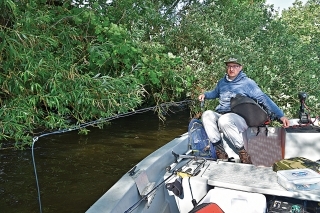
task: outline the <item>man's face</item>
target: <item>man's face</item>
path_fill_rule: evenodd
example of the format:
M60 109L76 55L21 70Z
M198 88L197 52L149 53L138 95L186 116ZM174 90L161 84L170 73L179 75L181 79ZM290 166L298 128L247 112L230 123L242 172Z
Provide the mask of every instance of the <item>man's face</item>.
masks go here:
M242 66L236 63L228 63L226 66L226 71L229 78L230 79L232 80L236 78L239 73L242 69Z

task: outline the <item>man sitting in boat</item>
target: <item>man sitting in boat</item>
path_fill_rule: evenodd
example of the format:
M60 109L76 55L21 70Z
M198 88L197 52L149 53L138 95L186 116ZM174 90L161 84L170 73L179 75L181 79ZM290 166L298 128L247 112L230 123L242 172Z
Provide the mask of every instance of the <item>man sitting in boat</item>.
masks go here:
M243 70L243 64L239 56L232 56L225 61L226 67L226 75L221 79L219 81L214 89L198 96L199 101L203 101L206 99L212 99L219 98L219 104L214 111L209 109L202 114L202 121L207 134L210 140L215 146L216 152L218 159L228 159L228 155L223 146L220 132L222 132L227 139L232 143L237 150L241 163L252 164L251 158L244 147L244 142L242 134L248 127L247 123L244 118L237 114L231 112L230 100L238 94L252 98L262 105L278 119L282 122L284 128L289 127L289 121L282 111L258 86L255 81L246 76Z

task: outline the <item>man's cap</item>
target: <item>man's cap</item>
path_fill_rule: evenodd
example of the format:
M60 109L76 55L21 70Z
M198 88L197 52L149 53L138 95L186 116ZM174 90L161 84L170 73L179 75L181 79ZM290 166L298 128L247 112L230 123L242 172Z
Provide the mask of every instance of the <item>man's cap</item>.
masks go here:
M225 64L231 63L235 63L241 65L242 65L242 61L240 57L236 55L233 55L229 57L225 62Z

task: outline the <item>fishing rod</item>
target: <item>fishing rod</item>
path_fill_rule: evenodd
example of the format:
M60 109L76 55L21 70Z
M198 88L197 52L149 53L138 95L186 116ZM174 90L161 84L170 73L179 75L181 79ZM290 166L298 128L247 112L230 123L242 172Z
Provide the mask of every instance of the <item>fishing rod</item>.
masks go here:
M166 178L160 183L156 186L149 192L145 195L138 201L127 210L123 213L128 213L135 209L142 201L146 200L146 198L157 189L164 183L172 177L172 176L177 174L181 169L182 168L179 168L172 172L173 173Z
M184 173L188 173L188 170L183 172L182 171L182 167L186 164L184 164L179 168L174 170L169 176L156 186L149 192L145 195L138 201L127 210L123 213L128 213L135 209L142 201L146 200L149 196L150 195L164 183L168 180L174 175L178 175L180 172ZM186 159L187 158L191 160L203 160L203 162L197 166L198 167L194 170L193 174L189 174L192 176L196 176L207 160L206 159L202 157L197 157L196 159L196 156L182 155L176 154L176 153L172 151L172 155L173 153L175 157L177 156L181 156L181 157ZM135 167L128 172L130 174L135 168ZM167 166L166 170L169 172ZM187 163L189 162L191 161L187 161Z
M188 155L189 152L188 152L185 154L178 154L173 151L172 150L172 154L173 154L175 158L175 162L169 166L167 168L167 172L169 168L174 168L173 164L174 165L177 165L181 160L180 161L177 159L186 159L201 160L205 160L216 161L218 164L220 161L231 162L235 162L237 161L233 158L235 157L231 157L227 159L222 159L210 158L198 156ZM192 151L191 149L190 151Z
M156 186L149 192L145 195L127 210L123 213L128 213L135 209L141 202L145 200L157 189L164 183L171 178L172 178L173 175L177 175L178 173L182 171L182 169L185 164L182 164L180 168L176 169L170 173L172 174L170 175L160 183ZM202 164L203 166L206 161L206 158L194 156L186 155L182 155L178 154L173 151L172 152L173 156L174 154L175 159L175 163L172 164L165 169L167 170L165 171L170 172L171 168L173 168L177 166L181 161L181 159L178 163L178 159L179 157L182 159L188 159L192 160L192 159L196 160L198 159L205 160L205 161L200 164L195 170L192 175L195 176L198 172ZM131 177L135 172L136 166L135 166L128 172ZM174 164L176 166L172 167L170 167ZM191 161L187 161L186 163L190 162Z
M201 110L203 110L205 105L205 100L203 100L202 102L201 100L200 106Z
M203 159L208 160L217 160L214 158L208 158L199 156L187 155L182 154L178 154L173 151L172 152L172 153L176 159L176 162L178 158L186 159L201 160L205 160Z
M174 154L175 159L173 163L166 167L166 171L169 172L179 164L184 158L179 158L178 154L177 154L172 151L173 156ZM187 155L191 153L192 151L193 150L189 150L185 155ZM190 160L192 160L191 158Z
M97 120L92 121L78 125L76 125L67 129L58 130L50 132L44 133L40 135L33 138L31 149L32 161L35 178L38 197L39 211L41 213L42 213L42 205L40 193L40 189L38 177L36 167L36 163L34 153L34 147L36 142L41 138L46 136L64 133L82 129L88 127L96 125L113 120L119 118L130 116L134 114L143 113L149 111L154 111L159 108L161 112L166 112L166 109L171 106L175 106L180 107L187 105L191 102L193 101L189 100L183 100L185 101L174 102L170 102L162 103L162 104L151 107L141 109L130 112L119 114L109 117L105 118L101 118Z
M193 172L194 173L190 174L189 174L187 170L181 173L187 173L188 175L195 176L200 172L201 167L205 167L204 166L208 159L209 160L215 161L219 164L219 161L223 161L234 162L232 158L227 159L223 159L207 158L199 156L194 156L186 154L178 154L173 151L172 152L172 153L175 158L175 162L166 168L167 173L171 171L170 170L178 165L182 160L178 161L179 157L181 159L188 159L197 161L198 160L202 160L202 161L196 168ZM169 176L156 186L149 192L145 195L127 210L123 213L128 213L132 211L136 208L137 208L140 203L145 200L157 189L174 175L176 175L181 172L185 164L184 164L179 168L174 170ZM130 174L132 171L127 172ZM187 163L189 162L191 161L187 161ZM135 168L131 169L135 170Z
M178 158L185 159L190 159L195 161L202 160L201 164L200 162L199 164L193 172L193 173L189 175L193 176L197 176L200 171L203 166L204 168L204 166L207 161L207 160L216 161L218 160L214 158L207 158L199 156L185 155L178 154L173 151L172 152L172 153L176 159L175 161L177 162L178 160Z

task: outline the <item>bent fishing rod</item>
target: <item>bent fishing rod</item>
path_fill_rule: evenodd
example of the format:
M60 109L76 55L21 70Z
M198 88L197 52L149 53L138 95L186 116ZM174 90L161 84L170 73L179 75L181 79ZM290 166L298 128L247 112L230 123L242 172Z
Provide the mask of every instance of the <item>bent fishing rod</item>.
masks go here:
M164 183L168 180L174 175L176 175L181 171L184 166L183 164L180 168L174 170L169 176L156 186L149 192L145 195L128 209L123 213L128 213L132 211L139 206L140 203L145 200L157 189ZM178 154L173 151L172 152L173 156L174 154L175 160L178 164L177 159L179 158L183 159L198 160L202 160L204 161L200 164L198 166L194 171L193 174L189 174L192 176L196 176L200 170L201 166L202 168L203 166L208 159L202 157L196 156L184 155ZM170 166L165 169L169 172L168 168L170 167ZM132 170L133 170L136 168L134 167ZM127 172L130 173L130 172L131 171Z
M147 199L149 195L150 195L164 183L172 177L172 176L177 174L181 169L182 168L179 168L172 172L172 174L170 175L161 182L156 186L149 192L145 195L138 201L127 210L123 213L128 213L133 211L136 207L138 207L141 202Z
M38 196L39 212L42 213L42 206L40 194L40 189L37 172L36 168L36 164L34 154L34 148L35 144L39 139L40 138L51 135L64 133L77 130L91 126L92 126L113 120L118 118L130 116L134 114L141 113L158 109L162 112L166 112L166 109L171 106L177 106L179 107L184 106L189 104L193 100L183 100L185 101L175 102L169 102L165 103L155 106L147 108L131 111L133 112L128 112L105 118L101 118L97 120L84 123L80 125L76 125L67 129L64 129L51 132L44 133L40 135L33 138L31 149L32 160L35 177Z

